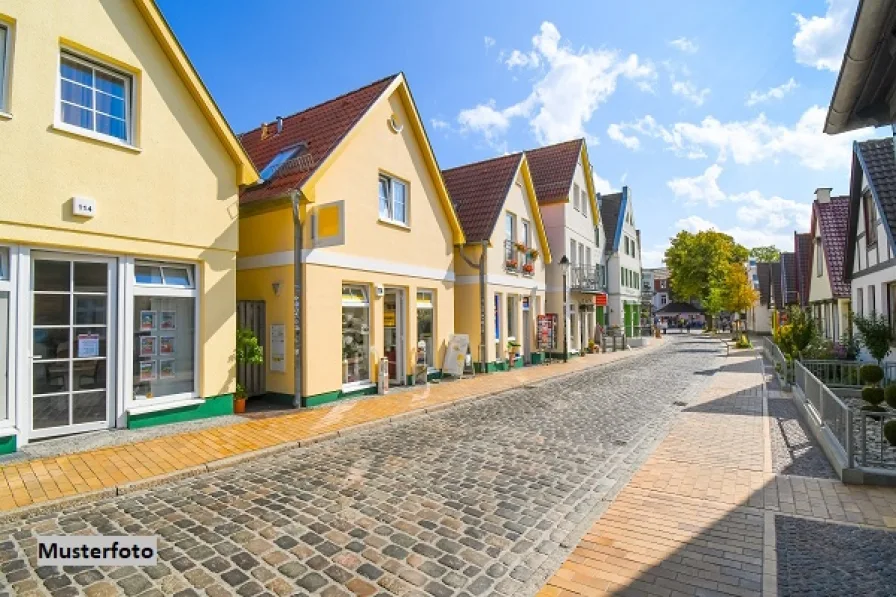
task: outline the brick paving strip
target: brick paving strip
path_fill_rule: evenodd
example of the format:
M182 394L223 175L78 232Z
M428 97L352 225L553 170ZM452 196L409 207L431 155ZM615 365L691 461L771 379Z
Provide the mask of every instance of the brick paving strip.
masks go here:
M527 368L440 384L308 410L280 416L174 435L90 451L33 460L0 466L0 517L53 509L72 504L130 492L153 485L231 465L246 459L259 457L300 445L307 445L379 424L387 424L403 417L427 413L533 383L571 374L657 348L663 343L654 341L650 348L578 357L568 362Z
M668 434L538 593L538 597L621 595L674 597L685 596L892 595L896 592L896 489L845 485L839 482L792 410L791 398L767 383L767 370L754 352L732 352L706 389L679 414Z

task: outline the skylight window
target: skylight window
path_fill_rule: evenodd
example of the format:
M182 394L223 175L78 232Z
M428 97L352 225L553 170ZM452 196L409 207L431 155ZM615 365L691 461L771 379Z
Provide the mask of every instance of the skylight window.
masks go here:
M267 180L274 176L281 166L287 161L297 155L302 148L302 146L293 146L279 152L260 173L260 177L264 180Z

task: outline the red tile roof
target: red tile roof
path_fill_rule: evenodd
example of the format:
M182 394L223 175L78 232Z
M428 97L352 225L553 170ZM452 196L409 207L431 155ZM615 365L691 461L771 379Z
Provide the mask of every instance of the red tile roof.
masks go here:
M303 145L307 148L295 158L289 161L269 180L261 184L247 188L241 193L240 202L244 204L265 199L281 197L304 183L396 78L401 75L396 74L377 81L366 86L284 118L282 131L262 138L262 126L238 136L259 173L283 149L297 145Z
M461 223L467 242L476 242L488 240L491 236L523 156L522 152L509 155L470 164L446 170L442 172L450 196Z
M827 203L820 203L816 200L813 204L813 214L819 223L823 249L833 296L840 298L848 298L851 294L850 284L844 280L844 268L847 245L847 240L849 208L849 196L834 197Z
M796 256L798 283L797 291L799 294L801 306L805 306L808 304L809 284L811 273L811 264L813 237L811 233L798 233L794 232L794 252Z
M539 204L547 204L568 200L575 170L582 149L583 139L578 139L532 150L525 151L528 160L536 194Z

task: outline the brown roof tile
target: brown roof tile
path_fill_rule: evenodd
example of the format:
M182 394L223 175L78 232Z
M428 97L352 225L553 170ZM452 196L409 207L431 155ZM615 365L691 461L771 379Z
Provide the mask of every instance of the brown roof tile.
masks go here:
M811 265L813 237L811 233L795 233L794 240L794 250L796 257L797 267L798 285L797 289L799 293L801 305L804 306L808 305L809 284L811 273Z
M518 168L523 157L523 153L518 153L453 168L442 172L445 183L463 229L467 242L476 242L488 240L491 236Z
M820 203L816 200L813 204L813 212L819 223L823 249L833 296L840 298L848 298L851 294L850 284L844 280L843 270L847 246L848 219L849 213L849 196L831 197L830 203Z
M525 151L529 165L538 202L543 205L567 200L584 139L577 139L553 145Z
M304 145L306 149L293 160L288 161L269 181L247 188L241 193L240 202L244 204L265 199L281 197L304 183L395 79L400 75L395 74L343 95L284 118L282 132L262 138L262 126L242 134L239 139L260 173L280 151L295 145Z

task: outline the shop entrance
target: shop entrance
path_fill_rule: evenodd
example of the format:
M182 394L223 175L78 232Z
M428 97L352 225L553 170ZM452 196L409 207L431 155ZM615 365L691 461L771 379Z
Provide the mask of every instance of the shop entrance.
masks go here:
M405 313L405 294L403 289L393 288L386 288L384 292L383 307L384 311L383 319L384 353L388 361L390 385L405 385L406 381L405 374L405 366L406 360L405 356L406 336Z
M113 372L115 368L114 302L112 293L115 271L113 259L82 257L34 252L32 256L31 279L31 372L31 438L42 438L108 428L114 420Z
M522 343L524 359L525 364L531 364L532 340L532 321L530 307L530 297L522 297L523 329L523 341Z

